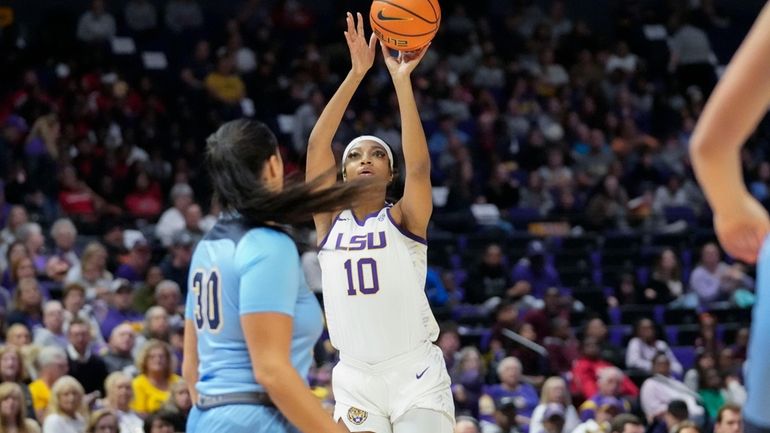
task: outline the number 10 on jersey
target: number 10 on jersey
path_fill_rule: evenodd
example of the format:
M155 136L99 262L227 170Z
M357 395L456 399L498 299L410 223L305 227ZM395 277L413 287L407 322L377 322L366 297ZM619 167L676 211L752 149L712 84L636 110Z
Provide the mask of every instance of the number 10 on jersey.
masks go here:
M353 260L349 259L345 261L344 266L347 274L348 290L347 292L349 296L354 296L359 292L366 295L374 294L379 291L379 285L376 261L372 258L362 258L357 260L354 265Z

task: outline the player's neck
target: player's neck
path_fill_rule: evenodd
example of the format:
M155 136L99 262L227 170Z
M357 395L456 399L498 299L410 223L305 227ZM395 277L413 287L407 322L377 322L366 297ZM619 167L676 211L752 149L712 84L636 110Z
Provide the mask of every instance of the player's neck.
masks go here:
M384 197L380 198L375 199L363 201L357 206L351 210L356 218L361 221L365 219L369 215L373 213L378 212L385 206L385 202Z

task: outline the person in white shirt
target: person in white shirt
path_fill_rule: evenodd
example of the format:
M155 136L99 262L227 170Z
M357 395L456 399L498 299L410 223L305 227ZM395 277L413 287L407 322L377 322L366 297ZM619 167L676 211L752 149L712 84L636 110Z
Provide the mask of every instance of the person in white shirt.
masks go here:
M534 409L530 422L530 431L536 433L543 430L543 426L544 414L548 405L553 403L557 403L563 405L565 409L564 418L563 433L568 433L572 431L579 425L580 421L577 411L571 402L570 395L565 382L561 377L554 376L547 379L542 386L540 403Z
M652 371L654 375L644 382L640 390L640 405L649 423L657 418L662 420L670 402L674 400L681 400L686 403L691 419L696 419L704 415L704 409L698 402L698 395L694 393L682 382L671 377L672 365L666 353L658 353L652 360Z
M187 183L178 183L171 188L170 195L172 203L172 207L163 212L155 228L155 235L160 239L163 246L167 247L171 245L173 235L178 231L185 229L184 211L193 203L193 190Z
M93 0L89 11L85 12L79 19L77 30L77 38L82 41L88 43L95 43L109 41L116 33L116 25L113 16L105 11L103 0Z
M53 384L51 391L51 397L49 403L50 414L45 419L43 426L43 433L84 433L86 426L85 415L87 412L84 396L84 389L76 379L71 376L63 376Z
M683 374L683 368L665 341L657 339L656 332L653 321L650 319L645 318L638 321L635 330L635 337L630 340L626 354L626 367L633 368L649 373L653 372L653 358L659 353L664 353L670 362L670 368L673 373L680 376Z

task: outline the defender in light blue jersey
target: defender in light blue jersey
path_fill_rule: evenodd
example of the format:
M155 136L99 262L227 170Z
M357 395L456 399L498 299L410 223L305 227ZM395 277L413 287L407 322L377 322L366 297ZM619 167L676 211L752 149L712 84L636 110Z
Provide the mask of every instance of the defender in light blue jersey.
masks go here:
M704 108L690 142L690 155L696 175L714 213L714 224L720 243L729 254L738 259L751 263L757 262L757 277L756 300L753 310L750 340L748 348L745 379L748 397L743 409L745 433L770 433L770 369L767 364L770 356L770 219L766 210L750 193L743 182L741 147L765 114L770 103L770 2L764 7L751 30L736 53Z
M309 218L314 212L335 210L364 192L365 184L319 189L317 183L283 187L283 168L275 136L263 123L253 121L239 120L227 123L208 139L207 162L215 193L226 211L197 246L192 258L186 309L183 373L196 403L188 419L187 431L193 433L229 432L234 433L342 432L310 392L305 379L312 362L312 349L323 328L321 309L304 280L296 247L292 239L276 223L290 223Z

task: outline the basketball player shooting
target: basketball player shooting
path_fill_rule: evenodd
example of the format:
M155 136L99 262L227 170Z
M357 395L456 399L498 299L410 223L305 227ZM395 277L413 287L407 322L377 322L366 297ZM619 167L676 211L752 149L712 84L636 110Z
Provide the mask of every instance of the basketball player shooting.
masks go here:
M432 343L438 337L438 327L424 292L427 256L426 232L432 209L429 156L425 136L412 89L411 74L425 54L427 46L414 53L400 53L395 58L383 44L382 52L396 92L401 116L405 184L403 197L393 205L386 203L386 185L397 175L394 155L388 144L378 137L362 136L350 141L343 154L341 168L343 182L367 176L382 181L382 189L343 212L314 214L314 220L319 242L324 302L331 343L340 353L340 361L333 370L333 390L336 402L333 418L353 432L398 433L451 433L454 422L454 409L449 378L440 349ZM377 39L365 37L362 14L348 14L345 36L351 55L351 70L323 111L309 138L306 177L313 180L336 164L330 145L353 94L374 62Z

